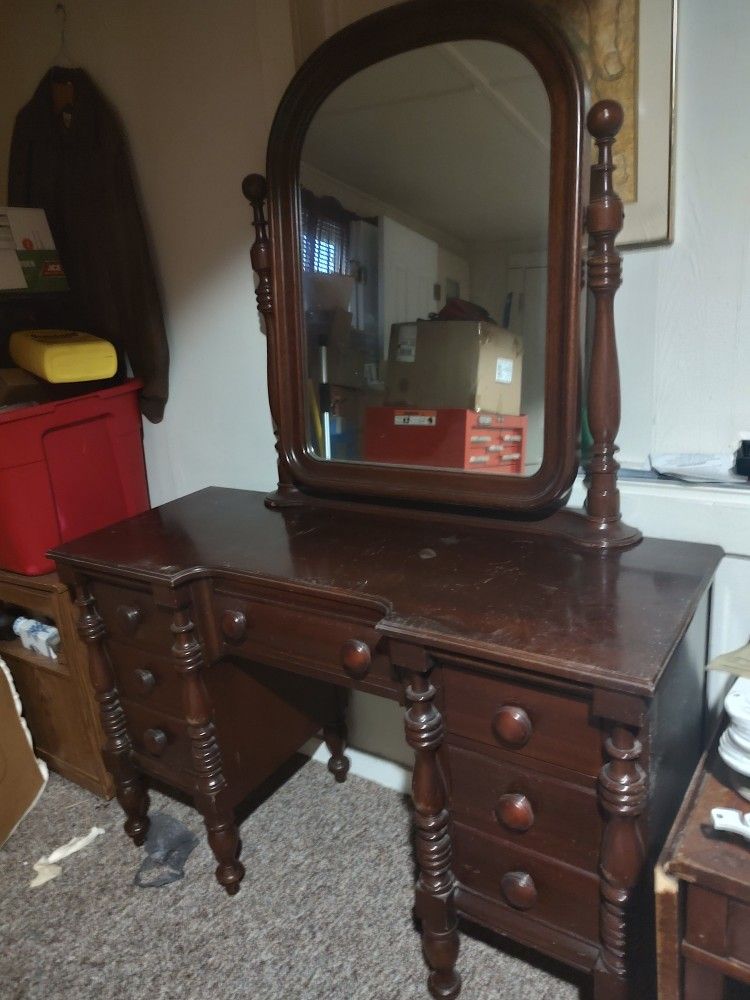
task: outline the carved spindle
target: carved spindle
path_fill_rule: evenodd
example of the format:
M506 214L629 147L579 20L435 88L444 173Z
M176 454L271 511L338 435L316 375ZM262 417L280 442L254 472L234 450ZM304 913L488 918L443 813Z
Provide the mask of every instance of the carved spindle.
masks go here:
M105 740L103 755L105 763L114 780L117 799L126 815L124 830L138 847L144 843L149 826L148 812L149 802L143 778L131 761L132 746L126 730L125 718L115 685L114 676L104 647L105 627L96 607L94 599L86 583L77 583L75 590L75 602L80 611L77 629L87 647L89 671L94 692L99 705L101 722Z
M259 279L256 294L258 309L266 321L273 312L273 304L271 274L271 253L268 224L265 215L265 205L267 193L267 182L261 174L250 174L243 179L242 186L243 193L253 209L253 224L256 235L250 254L252 266Z
M190 740L194 779L194 801L204 818L210 845L218 863L216 878L230 896L235 894L245 873L244 867L238 859L240 841L233 810L223 803L222 793L226 787L220 751L216 736L209 696L202 678L203 656L190 615L189 608L183 607L175 610L171 629L175 637L171 652L182 681L182 697L184 714L187 721L187 733Z
M444 1000L457 997L461 987L461 980L455 968L459 947L459 942L454 904L454 879L451 869L451 849L444 783L438 766L437 753L445 734L442 717L434 705L435 689L426 675L408 671L405 694L408 707L405 717L406 739L415 752L412 792L415 812L416 853L419 875L416 890L416 910L422 924L422 943L426 960L431 969L428 984L432 997Z
M613 1000L624 1000L628 995L626 948L627 911L632 892L641 875L644 862L644 847L638 819L644 810L647 797L646 775L639 762L643 747L631 730L624 726L615 726L604 747L609 760L600 772L598 788L599 800L606 819L600 856L601 894L600 918L601 956L595 974L596 995Z
M258 277L256 296L259 311L263 317L268 341L268 379L269 401L277 454L278 490L265 501L271 509L295 504L299 492L294 485L287 469L285 459L281 451L279 437L279 404L280 394L278 380L282 376L275 361L274 313L271 255L272 251L268 223L265 216L265 207L267 196L267 182L261 174L250 174L242 181L242 191L252 207L255 238L250 254L251 264Z
M348 734L346 722L347 691L339 689L336 695L337 700L336 717L323 727L323 734L326 745L331 755L327 765L329 771L338 783L343 783L346 779L350 766L350 759L344 754Z
M593 442L588 474L587 515L601 533L601 544L626 544L639 540L641 533L620 524L620 500L617 485L616 437L620 422L620 384L614 320L614 297L622 281L621 257L615 246L615 240L622 228L624 216L622 202L614 189L612 147L623 122L623 110L617 102L605 99L592 106L586 124L598 147L598 162L591 167L590 201L587 212L587 227L591 238L588 259L588 286L594 297L595 312L588 395L588 420Z

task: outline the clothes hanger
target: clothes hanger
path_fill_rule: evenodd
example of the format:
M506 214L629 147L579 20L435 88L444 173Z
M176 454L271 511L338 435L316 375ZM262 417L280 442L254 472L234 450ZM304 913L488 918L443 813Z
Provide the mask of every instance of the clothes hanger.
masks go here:
M67 46L66 34L67 24L67 10L64 3L58 1L55 6L55 14L59 14L61 18L60 27L60 41L58 49L53 61L53 68L58 69L72 69L75 65Z
M60 29L60 43L51 68L52 98L53 107L56 114L63 114L64 123L69 126L70 122L69 110L73 103L75 96L74 84L71 75L74 63L67 46L66 36L67 20L67 11L64 3L58 1L55 6L55 13L61 16Z

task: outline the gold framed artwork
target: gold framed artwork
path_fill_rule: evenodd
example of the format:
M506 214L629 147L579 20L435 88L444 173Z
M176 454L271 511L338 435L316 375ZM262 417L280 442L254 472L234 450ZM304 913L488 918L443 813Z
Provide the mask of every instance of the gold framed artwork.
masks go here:
M673 163L676 51L677 0L535 0L559 21L579 56L594 101L604 98L618 99L625 111L625 123L618 139L616 185L625 205L625 225L618 243L624 249L671 243L673 236L674 216ZM292 23L297 65L328 36L360 17L393 4L397 0L291 0Z
M625 224L618 243L622 249L670 243L673 238L674 212L674 138L677 0L542 0L543 5L559 22L568 35L582 63L593 101L609 97L618 100L625 110L625 123L616 144L616 187L625 204Z

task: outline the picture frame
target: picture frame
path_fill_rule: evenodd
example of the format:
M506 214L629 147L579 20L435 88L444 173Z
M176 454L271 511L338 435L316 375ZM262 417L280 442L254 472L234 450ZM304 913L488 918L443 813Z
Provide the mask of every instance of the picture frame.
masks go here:
M625 223L617 245L622 249L632 249L671 244L674 238L674 185L678 0L640 0L639 8L637 164L638 176L636 201L625 205ZM666 51L670 58L663 58Z

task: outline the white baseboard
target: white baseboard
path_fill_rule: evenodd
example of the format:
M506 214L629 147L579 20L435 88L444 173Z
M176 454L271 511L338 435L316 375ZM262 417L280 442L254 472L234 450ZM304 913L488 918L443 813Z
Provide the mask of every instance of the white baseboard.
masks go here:
M405 766L360 750L346 747L346 756L350 759L351 765L349 773L365 779L400 793L410 795L411 791L412 771ZM325 744L314 739L309 741L301 748L301 752L306 754L316 761L327 764L330 755Z

